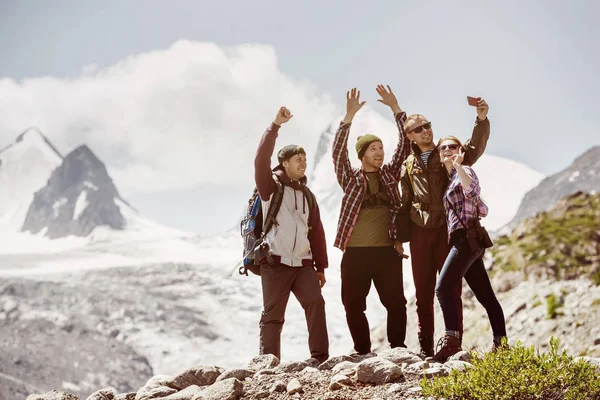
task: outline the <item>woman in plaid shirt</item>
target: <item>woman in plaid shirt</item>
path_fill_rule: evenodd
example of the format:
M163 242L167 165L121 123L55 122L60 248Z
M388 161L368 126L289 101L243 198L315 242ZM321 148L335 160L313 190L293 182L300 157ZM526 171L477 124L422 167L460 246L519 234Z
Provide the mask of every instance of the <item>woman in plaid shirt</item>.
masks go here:
M467 237L465 228L470 220L486 216L488 212L487 206L479 200L480 190L479 180L471 167L461 165L464 157L462 145L458 139L452 136L446 136L437 143L440 159L448 172L450 182L443 198L444 207L447 218L449 241L451 248L437 281L436 292L443 313L445 324L445 335L441 340L441 349L434 355L433 360L442 362L461 350L460 323L460 300L455 290L463 277L479 301L487 311L494 337L493 348L499 347L506 336L506 330L503 310L494 293L482 259L484 252L483 248L476 251L471 250Z

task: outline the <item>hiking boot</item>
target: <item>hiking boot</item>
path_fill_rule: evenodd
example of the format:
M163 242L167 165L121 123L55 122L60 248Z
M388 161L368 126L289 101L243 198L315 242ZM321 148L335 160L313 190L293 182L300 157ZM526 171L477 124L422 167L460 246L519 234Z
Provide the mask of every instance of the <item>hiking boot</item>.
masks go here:
M461 338L457 337L447 334L439 340L436 349L440 348L432 358L431 357L432 361L437 362L444 363L448 358L462 350L461 345Z
M419 356L423 359L427 358L428 357L432 357L434 354L433 344L434 340L432 337L419 336L420 349Z

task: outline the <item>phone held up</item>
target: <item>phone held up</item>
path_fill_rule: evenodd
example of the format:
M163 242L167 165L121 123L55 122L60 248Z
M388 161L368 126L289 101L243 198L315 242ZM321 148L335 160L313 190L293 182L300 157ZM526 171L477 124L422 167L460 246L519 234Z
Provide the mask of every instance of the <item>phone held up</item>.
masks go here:
M475 97L467 96L467 100L469 105L472 106L477 107L480 99L480 97Z

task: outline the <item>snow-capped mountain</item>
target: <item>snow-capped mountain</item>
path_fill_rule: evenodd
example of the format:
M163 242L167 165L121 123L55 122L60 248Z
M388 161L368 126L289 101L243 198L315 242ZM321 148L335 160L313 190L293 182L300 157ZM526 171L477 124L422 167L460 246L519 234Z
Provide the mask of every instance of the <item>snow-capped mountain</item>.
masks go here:
M43 230L50 239L71 235L80 236L87 236L98 226L107 226L113 229L122 230L125 225L125 220L115 201L121 199L118 192L104 165L87 146L81 145L66 155L61 165L54 170L46 186L36 192L23 225L23 231L29 231L35 234Z
M23 226L29 207L33 200L35 192L44 186L52 173L63 161L63 157L42 133L36 128L29 128L18 136L15 142L0 151L0 229L12 232L20 231Z
M526 194L516 214L509 224L511 228L526 218L534 216L539 212L547 210L555 204L559 200L565 196L580 191L588 193L597 192L600 188L600 146L594 146L576 159L570 166L559 172L544 179L541 183Z
M64 249L65 241L48 243L39 237L44 236L51 239L70 237L68 248L86 243L72 239L80 236L88 241L109 240L123 241L188 234L181 231L165 227L142 216L122 198L102 162L86 145L81 145L63 157L49 139L36 128L29 128L18 136L15 142L0 151L0 234L19 244L5 251L19 251L23 248L30 248L32 252ZM24 231L27 235L14 235Z

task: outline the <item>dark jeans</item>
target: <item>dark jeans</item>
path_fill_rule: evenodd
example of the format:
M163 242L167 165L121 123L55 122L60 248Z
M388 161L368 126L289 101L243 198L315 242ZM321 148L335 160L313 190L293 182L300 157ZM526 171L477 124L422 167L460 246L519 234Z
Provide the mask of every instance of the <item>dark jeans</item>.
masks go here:
M447 229L445 225L439 228L423 228L413 224L410 245L410 249L412 260L413 281L415 286L416 308L418 319L419 336L426 338L433 344L434 332L434 304L437 275L441 270L450 250L448 242ZM462 281L458 280L455 289L459 310L460 331L462 334Z
M387 334L391 347L405 347L406 325L406 302L403 286L402 259L393 247L350 247L345 250L341 264L341 273L342 285L341 289L342 301L345 308L347 322L354 344L355 350L362 355L371 351L370 331L368 321L365 314L366 306L366 299L373 282L383 305L387 311Z
M455 289L457 284L464 278L478 300L486 310L488 315L494 336L506 336L505 320L502 308L494 293L482 259L484 253L484 249L474 252L470 249L465 230L460 229L452 233L450 243L452 247L445 262L439 277L436 288L436 293L441 306L447 331L459 331L460 325L459 317L461 308L460 301Z
M291 291L295 295L305 312L309 335L308 339L311 356L323 361L328 358L329 345L325 311L325 304L316 272L313 267L290 267L279 263L272 266L263 264L261 268L261 277L264 307L260 321L260 354L273 354L280 359L280 339L283 326L286 307Z

